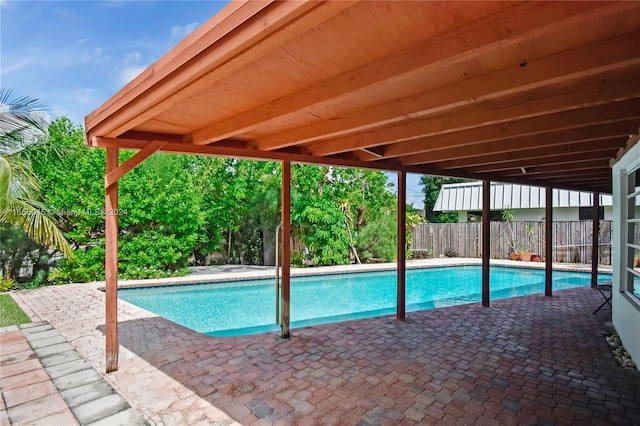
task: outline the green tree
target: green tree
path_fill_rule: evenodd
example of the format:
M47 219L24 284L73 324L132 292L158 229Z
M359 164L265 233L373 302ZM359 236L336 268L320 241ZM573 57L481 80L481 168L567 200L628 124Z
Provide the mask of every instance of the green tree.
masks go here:
M425 217L428 222L441 223L453 223L457 222L457 213L440 213L433 210L435 206L438 196L443 185L445 184L460 183L468 180L462 179L425 175L421 177L420 182L422 190L425 195Z
M119 181L119 208L122 213L119 217L119 269L122 278L143 278L173 275L189 264L203 226L202 199L201 191L194 181L195 171L192 157L163 154L155 154L129 173ZM59 118L51 124L49 139L51 144L65 149L70 152L69 156L56 164L44 161L35 163L35 169L40 176L47 204L56 210L64 213L61 226L75 250L75 259L62 261L59 269L51 272L50 279L56 282L80 282L104 279L104 195L105 151L84 146L83 128L73 125L67 118ZM134 153L122 152L120 161L126 161Z
M119 184L120 198L119 204L120 216L120 270L125 276L141 278L161 276L188 266L190 257L195 249L204 218L201 208L202 192L195 183L193 165L190 157L186 156L156 153L121 179Z
M294 164L292 168L292 210L291 217L294 240L292 262L307 265L321 265L344 264L349 263L349 239L345 219L336 195L336 186L332 178L332 168L325 166L318 166Z
M383 221L385 216L395 214L396 202L387 178L382 172L338 167L301 165L295 165L292 170L292 223L294 231L294 262L316 265L348 263L352 260L367 260L372 257L378 257L365 249L365 256L361 259L358 253L359 247L368 246L363 240L369 240L376 232L383 233L383 229L371 227L371 232L361 233L368 224Z
M43 112L43 107L37 100L27 97L12 98L12 92L0 88L0 223L5 229L18 228L22 230L35 242L47 247L54 247L67 257L72 257L72 250L63 234L41 200L39 178L33 170L32 163L43 157L52 157L61 158L61 152L53 150L47 143L46 133L48 125ZM3 265L3 274L8 272L15 277L19 268L12 267L12 271L5 271L8 265Z
M74 250L74 259L65 259L61 261L58 269L52 270L48 278L55 282L84 282L104 279L104 186L105 154L104 150L87 148L84 144L84 133L82 127L74 124L66 117L60 117L52 122L49 128L48 144L58 150L62 150L67 154L59 160L44 157L34 162L34 170L39 177L44 201L50 208L60 213L60 228Z

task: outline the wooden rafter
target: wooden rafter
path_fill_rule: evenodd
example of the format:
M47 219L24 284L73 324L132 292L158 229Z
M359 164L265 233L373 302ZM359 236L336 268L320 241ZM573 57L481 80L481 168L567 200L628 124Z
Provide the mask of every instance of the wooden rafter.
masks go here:
M87 145L107 149L106 205L117 213L117 180L154 152L164 152L271 160L283 162L283 206L289 205L290 163L295 162L398 171L403 199L406 173L449 175L485 181L485 190L491 180L546 187L548 207L552 188L611 192L610 165L636 140L640 117L640 2L609 1L539 2L480 2L350 1L328 2L284 0L232 2L86 118ZM117 219L115 215L106 215L107 371L117 370ZM551 207L547 209L547 295L551 295ZM483 251L483 303L488 304L488 249ZM288 336L288 283L283 308L283 336ZM139 150L131 159L118 166L119 149ZM285 237L283 278L288 276L289 254ZM285 235L289 232L289 208L282 209ZM488 213L485 209L483 235L488 245Z
M114 184L127 173L140 164L146 159L164 146L167 142L152 142L147 144L138 152L132 157L114 169L108 172L105 177L105 188L108 188Z
M337 165L399 171L441 174L481 179L517 179L520 183L557 184L556 170L566 174L565 185L608 191L610 180L583 181L581 173L592 166L600 173L640 125L640 60L636 42L640 37L640 4L633 2L495 2L469 3L447 2L234 2L87 118L88 144L141 150L150 144L165 143L158 151ZM518 174L521 167L531 168L530 174Z

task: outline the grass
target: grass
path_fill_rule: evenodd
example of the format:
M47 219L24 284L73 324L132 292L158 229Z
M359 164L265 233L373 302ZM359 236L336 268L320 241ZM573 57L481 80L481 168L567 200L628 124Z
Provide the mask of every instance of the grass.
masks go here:
M24 313L10 295L6 294L0 294L0 327L3 327L11 325L17 325L31 322L30 318Z

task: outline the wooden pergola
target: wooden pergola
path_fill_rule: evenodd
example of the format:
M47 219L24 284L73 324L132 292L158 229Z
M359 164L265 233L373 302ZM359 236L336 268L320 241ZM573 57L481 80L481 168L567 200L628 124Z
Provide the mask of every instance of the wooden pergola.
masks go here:
M86 118L87 145L107 150L106 193L107 212L118 208L118 180L154 152L163 152L276 160L282 162L283 281L282 336L289 336L290 163L297 162L378 169L398 172L398 218L404 217L407 172L463 177L484 180L483 239L489 244L488 187L491 180L546 186L548 200L553 187L598 192L611 192L610 162L622 153L640 123L640 2L497 2L233 1ZM106 215L107 372L117 369L117 215ZM398 220L398 319L404 319L404 220ZM483 304L489 304L489 249L483 249ZM551 295L551 235L547 234L547 294ZM129 161L118 165L119 149L140 150ZM547 202L547 222L551 222L551 202Z

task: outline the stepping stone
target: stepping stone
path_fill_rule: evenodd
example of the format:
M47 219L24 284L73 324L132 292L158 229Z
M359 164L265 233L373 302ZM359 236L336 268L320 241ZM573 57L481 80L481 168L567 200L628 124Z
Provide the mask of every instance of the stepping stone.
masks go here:
M50 346L35 348L34 349L35 354L40 358L46 357L47 356L64 352L71 350L75 350L73 346L69 343L65 341L64 343L60 343Z
M107 383L103 381L98 381L66 390L61 393L68 405L72 408L93 400L98 399L111 394L114 393L114 389Z
M109 417L104 418L96 422L89 425L90 426L147 426L148 424L135 410L131 409L126 409L128 410L121 411Z
M88 369L86 370L70 374L53 379L54 384L62 391L84 385L90 383L103 380L102 376L93 369Z
M54 366L72 361L82 360L82 358L77 351L73 350L62 352L54 354L44 357L40 358L40 361L45 368L49 368Z
M85 403L75 407L71 407L73 412L81 424L90 424L114 415L122 411L129 409L130 405L118 394L114 393Z

